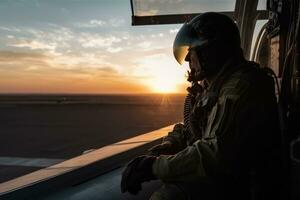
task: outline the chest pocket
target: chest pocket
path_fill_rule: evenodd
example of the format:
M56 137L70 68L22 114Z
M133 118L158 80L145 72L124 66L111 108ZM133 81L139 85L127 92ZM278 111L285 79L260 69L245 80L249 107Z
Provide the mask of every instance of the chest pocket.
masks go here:
M209 115L207 126L205 130L204 137L206 139L213 139L217 137L221 137L224 133L226 133L232 124L235 114L237 111L237 104L239 97L238 95L229 95L219 99L218 103L214 106Z
M204 132L203 139L210 139L214 138L214 135L211 134L211 130L213 127L213 125L217 119L218 109L219 111L220 107L218 103L212 108L212 109L209 115L208 114L207 124Z
M197 131L201 133L201 134L197 136L200 136L201 139L203 136L204 131L207 125L207 122L209 113L211 113L212 107L212 106L217 103L213 103L216 102L217 98L216 94L212 92L211 92L204 95L200 98L197 101L191 113L191 122L196 126L197 126L200 131Z

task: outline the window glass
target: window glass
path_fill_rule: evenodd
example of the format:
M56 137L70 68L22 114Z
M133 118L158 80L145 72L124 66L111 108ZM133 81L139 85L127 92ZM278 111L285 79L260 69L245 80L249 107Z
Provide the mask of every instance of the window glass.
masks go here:
M185 76L185 69L177 64L172 54L172 44L180 25L131 27L131 12L130 1L117 0L0 0L0 131L1 135L0 150L0 182L2 182L80 155L86 150L99 148L144 133L155 130L182 120L182 112L187 83Z
M207 0L153 0L149 1L139 0L133 0L133 4L134 14L136 16L162 15L173 14L198 13L212 11L220 12L221 11L233 11L235 6L235 0L219 0L215 1Z

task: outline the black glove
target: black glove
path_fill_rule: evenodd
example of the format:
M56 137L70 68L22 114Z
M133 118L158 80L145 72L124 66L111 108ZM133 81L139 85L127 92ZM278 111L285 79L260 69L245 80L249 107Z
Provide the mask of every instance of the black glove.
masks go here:
M122 194L128 191L128 192L135 195L139 192L142 188L141 184L144 182L153 180L158 179L153 175L152 170L152 166L156 158L155 156L141 156L136 158L129 162L122 174L121 187Z
M151 154L149 155L156 155L154 156L165 155L171 155L176 154L178 150L175 147L170 141L166 141L162 143L154 146L148 150Z

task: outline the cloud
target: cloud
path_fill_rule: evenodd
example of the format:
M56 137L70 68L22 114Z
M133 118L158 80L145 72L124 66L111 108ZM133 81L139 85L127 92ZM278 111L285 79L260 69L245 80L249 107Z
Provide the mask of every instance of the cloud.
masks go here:
M105 63L101 57L97 57L93 54L83 53L81 54L77 53L75 54L64 54L56 56L53 56L49 55L49 59L46 60L46 61L49 67L50 66L54 68L67 69L87 68L100 68L102 62Z
M110 35L112 36L107 36L105 37L98 34L84 33L82 33L78 40L82 47L87 48L94 48L105 47L109 47L114 43L122 42L120 41L123 39Z
M143 41L145 42L141 42L137 44L137 47L141 49L143 50L141 51L150 51L150 52L154 50L158 50L163 49L163 47L160 43L160 41Z
M0 30L2 30L12 32L21 32L21 30L17 28L13 27L6 27L0 26Z
M56 24L49 24L50 28L44 30L40 30L29 28L18 29L22 32L21 36L19 32L18 35L19 36L11 34L7 35L7 40L6 45L11 47L22 48L27 48L31 50L39 50L45 52L51 53L55 55L60 54L58 51L64 52L73 45L71 44L77 36L71 30L65 27L54 25Z
M29 66L31 67L28 67L24 70L28 71L32 71L40 69L36 66Z
M116 18L112 18L110 19L105 21L105 20L96 19L92 19L87 22L78 22L74 23L74 26L80 28L95 28L107 26L113 27L117 27L122 26L125 22L125 20L123 19Z
M5 52L0 51L0 92L14 93L21 92L36 92L40 93L43 92L47 93L51 92L58 93L63 93L67 92L78 93L112 92L121 91L128 91L129 90L136 91L127 85L123 82L125 78L119 74L117 70L109 66L104 65L100 68L90 69L84 66L80 68L72 68L68 69L64 68L56 68L52 67L47 63L41 64L33 63L27 59L48 60L52 57L44 56L40 56L36 54L31 55L27 53Z
M52 54L48 54L37 52L26 53L22 52L0 51L0 65L2 69L14 70L16 67L20 70L31 70L35 69L48 68L60 70L78 71L78 70L87 72L91 71L92 72L97 71L114 72L118 72L118 66L112 64L106 61L104 56L90 53L75 54L65 55L59 55L53 56Z
M164 37L164 33L158 33L156 34L151 34L151 37L154 38L161 37L159 38Z
M172 49L171 49L167 47L154 47L156 48L151 48L150 50L150 48L143 52L142 52L141 56L150 56L159 54L163 54L168 55L171 51L172 53Z
M50 24L48 25L52 28L44 31L33 29L24 29L23 32L27 32L33 35L35 38L48 41L55 41L64 42L69 41L75 38L75 35L73 31L66 27L55 25L57 24Z
M77 27L82 28L90 28L101 27L107 24L105 21L101 20L91 19L93 20L88 21L90 22L84 23L80 23L80 22L73 24Z
M104 60L104 58L98 55L85 53L83 54L65 55L57 56L47 55L40 53L28 53L20 52L4 51L0 51L0 71L4 71L9 73L21 74L25 72L33 71L45 74L49 71L55 72L59 76L61 72L67 73L71 72L71 73L80 75L85 74L95 75L99 76L102 75L106 77L115 76L119 76L118 67Z
M47 43L40 41L36 40L22 39L21 40L17 40L13 43L12 44L8 44L8 46L23 48L28 48L32 50L50 50L54 51L56 49L57 45L57 43L52 43L54 42Z
M175 34L180 30L178 29L170 29L169 32L171 34Z
M39 59L44 59L48 57L41 53L18 52L10 51L0 51L0 62L4 62L12 60L22 60Z
M38 68L43 68L48 65L46 60L50 58L49 57L41 53L16 52L8 51L0 51L0 62L1 70L5 70L10 71L17 73L21 72L27 68L33 67Z
M138 43L137 46L141 48L146 49L150 48L152 44L150 41L143 41L145 42Z
M119 47L116 48L110 47L106 49L108 50L107 51L111 53L117 53L123 50L123 48Z
M137 35L136 37L132 38L132 39L140 41L144 41L146 39L146 35L142 34Z
M17 92L46 92L63 93L67 92L80 93L110 92L133 91L137 91L129 85L132 80L126 81L126 77L118 71L117 67L105 61L101 56L93 54L80 54L55 56L42 54L43 53L29 53L6 51L0 51L0 92L16 93ZM140 91L142 91L143 86L141 86Z
M90 24L94 26L102 26L106 24L106 22L101 20L90 20Z
M109 20L109 24L114 27L118 27L124 24L125 22L125 20L123 19L113 18Z

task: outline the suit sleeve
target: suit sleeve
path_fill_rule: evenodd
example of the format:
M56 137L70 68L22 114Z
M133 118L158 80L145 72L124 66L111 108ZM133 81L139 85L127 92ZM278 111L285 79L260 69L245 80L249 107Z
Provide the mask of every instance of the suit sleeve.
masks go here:
M175 125L172 131L168 133L168 135L163 138L163 141L168 141L172 143L176 149L180 150L184 149L187 145L187 143L184 131L184 125L180 123L179 123Z

